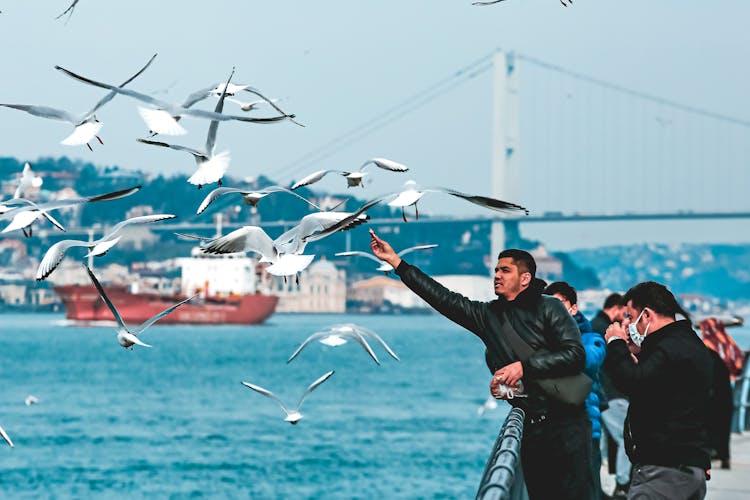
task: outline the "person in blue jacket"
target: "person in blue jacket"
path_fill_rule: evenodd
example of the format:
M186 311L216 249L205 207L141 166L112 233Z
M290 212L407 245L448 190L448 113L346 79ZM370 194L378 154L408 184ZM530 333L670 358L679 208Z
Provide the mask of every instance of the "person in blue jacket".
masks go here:
M606 342L600 333L594 331L592 325L578 309L576 290L565 281L552 282L546 287L543 293L558 298L576 321L580 331L585 352L585 364L584 373L592 379L592 389L585 402L587 411L592 427L592 451L591 472L594 485L594 498L601 499L601 487L600 476L601 460L600 441L602 433L602 426L601 413L606 407L606 402L600 384L599 373L604 362L606 354Z

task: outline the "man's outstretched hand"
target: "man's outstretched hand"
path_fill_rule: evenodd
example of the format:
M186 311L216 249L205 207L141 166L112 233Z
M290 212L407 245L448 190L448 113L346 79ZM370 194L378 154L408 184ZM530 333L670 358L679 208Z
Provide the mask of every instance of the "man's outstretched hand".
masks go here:
M371 228L369 231L371 236L370 247L374 255L379 259L386 262L396 269L402 260L387 242L379 238Z

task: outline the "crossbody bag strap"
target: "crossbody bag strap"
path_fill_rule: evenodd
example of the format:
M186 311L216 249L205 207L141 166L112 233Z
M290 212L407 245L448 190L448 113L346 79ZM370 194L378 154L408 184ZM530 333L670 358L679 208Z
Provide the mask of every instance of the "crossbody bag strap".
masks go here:
M503 337L509 341L513 351L522 361L531 356L535 352L533 348L520 337L510 323L509 315L505 315L505 317L500 317L494 312L494 318L499 324Z

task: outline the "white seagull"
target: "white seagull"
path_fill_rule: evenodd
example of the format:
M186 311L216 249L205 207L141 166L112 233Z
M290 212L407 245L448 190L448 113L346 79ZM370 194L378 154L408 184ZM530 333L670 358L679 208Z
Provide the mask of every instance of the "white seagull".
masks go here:
M60 142L64 145L81 145L86 144L90 151L92 148L89 142L95 138L103 145L102 139L97 135L103 126L102 122L98 120L95 114L100 108L113 99L116 95L116 91L110 91L107 95L100 100L93 108L85 113L78 115L69 112L65 110L44 106L29 105L21 104L0 104L2 106L23 111L35 116L51 119L65 121L71 124L75 127L73 133ZM119 86L122 87L129 83L149 67L156 56L155 53L145 66Z
M373 331L352 323L341 324L333 325L322 331L311 334L297 349L290 357L287 361L287 363L291 362L307 345L316 340L326 345L333 347L345 344L348 340L353 339L357 341L377 364L380 365L380 361L368 343L365 337L373 338L395 359L399 361L398 357L379 335Z
M118 325L117 330L117 342L124 348L133 350L135 345L146 347L153 347L144 343L137 337L144 332L144 331L157 321L172 312L178 307L196 297L198 295L194 295L171 306L149 319L138 327L132 330L127 327L119 313L107 296L104 290L92 271L88 266L84 266L86 269L92 282L96 288L100 296L112 313Z
M367 222L370 218L364 212L376 205L389 195L385 195L367 201L354 212L332 212L328 211L312 213L303 217L299 224L281 235L274 240L275 245L280 253L290 253L301 254L309 242L319 240L341 230L347 230Z
M508 202L484 196L472 195L466 194L449 188L437 187L420 187L413 179L405 182L402 190L397 195L388 205L394 207L401 207L403 220L406 221L404 207L414 205L416 213L416 217L418 220L418 210L416 204L427 192L442 192L465 200L477 205L497 211L523 211L528 216L528 210L524 207Z
M359 185L364 186L362 182L364 177L368 174L362 170L369 164L373 164L383 169L395 172L405 172L409 168L400 163L383 158L374 158L367 161L356 171L346 171L330 169L328 170L320 170L312 173L303 178L292 185L291 189L294 190L300 187L312 184L320 180L326 175L330 173L336 173L345 177L347 181L347 187L351 187Z
M200 214L207 209L208 206L222 196L227 194L238 193L242 194L243 202L247 205L254 207L258 205L259 201L266 196L272 193L283 192L290 194L304 201L311 206L322 211L321 208L309 200L301 196L297 193L281 186L269 186L262 189L256 190L252 190L229 187L220 187L211 191L204 199L197 210L196 214Z
M15 447L11 439L4 429L5 428L0 427L0 435L11 448Z
M119 242L122 237L120 233L124 228L132 224L145 223L150 223L175 218L177 215L167 214L154 214L130 218L124 221L118 223L106 234L100 238L94 241L72 240L62 240L52 245L45 254L38 268L36 275L36 280L39 281L46 279L59 265L62 261L68 249L74 247L83 247L88 248L89 252L85 257L105 255L113 246Z
M32 223L37 220L42 218L46 218L62 231L65 231L64 227L49 214L49 211L91 202L108 201L114 200L128 196L140 190L141 186L139 186L100 195L85 197L62 199L38 204L24 198L18 198L5 203L11 203L21 205L12 209L0 214L0 221L5 220L11 220L11 223L0 232L4 233L19 229L23 231L24 235L28 237L32 236ZM29 227L28 233L25 229Z
M260 262L267 262L272 264L265 269L270 274L277 276L289 276L297 274L309 266L315 256L298 254L280 254L274 242L263 229L257 226L244 226L227 234L213 239L180 234L182 236L204 240L200 246L203 253L210 254L227 254L253 251L261 256Z
M278 116L264 118L229 115L197 109L191 109L190 106L201 99L200 95L206 95L205 90L191 95L183 105L166 102L155 98L149 95L128 89L120 88L84 77L59 66L54 68L81 82L98 87L108 89L114 92L125 95L149 104L154 108L139 108L139 112L152 133L168 135L182 135L186 133L185 129L177 123L182 117L186 116L211 120L226 121L232 120L264 124L273 123L294 118L294 115L282 114Z
M259 99L247 102L232 98L225 99L230 102L234 103L238 105L242 111L248 112L254 109L263 104L273 103L278 102L278 99L271 99L267 101L262 99Z
M32 188L37 188L41 186L43 182L42 177L35 175L30 164L26 162L23 169L19 184L14 193L13 198L17 198L24 197L27 191Z
M198 150L183 146L171 144L145 139L136 139L140 142L190 153L193 156L197 166L197 170L188 180L189 183L197 185L200 190L204 184L217 182L220 187L222 183L221 180L229 165L230 159L229 151L225 151L217 154L215 151L216 137L219 124L219 120L212 120L209 126L204 150ZM226 94L222 93L216 106L214 111L218 114L222 113ZM234 68L233 68L228 81L230 81L234 73Z
M41 400L35 396L31 395L28 395L25 399L24 401L26 406L30 406L34 404L38 404Z
M299 411L305 399L310 393L334 374L334 370L331 370L313 382L305 391L301 397L296 407L292 410L289 409L280 398L270 391L262 387L243 381L241 384L261 394L277 401L286 414L286 418L284 420L295 426L304 416Z
M370 253L361 251L347 251L345 252L340 252L335 254L335 256L359 256L367 258L380 264L376 271L382 271L388 274L393 270L392 266L386 262L379 259ZM419 245L407 248L396 253L400 257L414 251L429 249L437 247L437 244L427 244L425 245Z
M16 202L12 201L24 197L28 190L33 187L40 187L44 181L40 176L36 176L33 171L30 164L26 161L18 185L11 200L0 202L0 215L14 208L13 205L19 205L24 202Z
M485 412L495 410L498 406L497 400L493 396L489 396L482 405L477 408L477 415L482 417Z

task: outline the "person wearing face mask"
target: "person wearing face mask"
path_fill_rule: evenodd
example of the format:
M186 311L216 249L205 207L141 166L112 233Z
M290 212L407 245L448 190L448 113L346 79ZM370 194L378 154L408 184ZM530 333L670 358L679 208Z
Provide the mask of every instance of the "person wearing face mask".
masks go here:
M664 285L651 281L637 284L625 294L626 316L622 323L615 322L606 329L607 351L605 365L615 385L629 397L630 403L625 424L625 447L634 468L627 498L662 499L703 499L706 493L706 481L710 470L708 427L708 410L712 389L712 362L709 352L693 329L687 312L679 305L674 296ZM639 348L637 355L631 353L627 341Z

